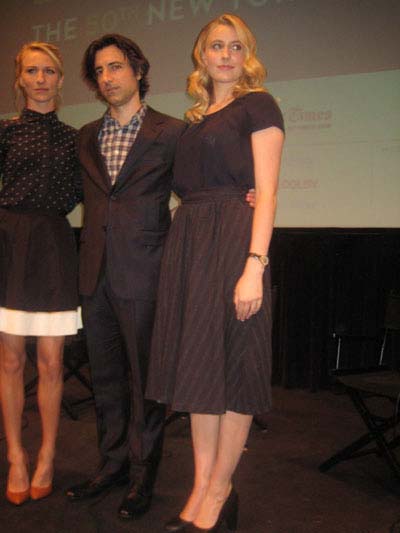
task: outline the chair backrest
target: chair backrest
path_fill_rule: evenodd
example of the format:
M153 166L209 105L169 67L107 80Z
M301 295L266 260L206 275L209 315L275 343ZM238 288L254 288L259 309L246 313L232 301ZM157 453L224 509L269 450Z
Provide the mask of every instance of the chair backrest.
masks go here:
M400 330L400 292L392 290L389 294L387 304L385 316L384 321L384 329Z
M388 337L388 332L395 330L400 331L400 292L394 291L396 290L391 290L388 297L387 302L384 320L384 334L380 354L379 365L383 365L384 361L386 345ZM392 361L391 366L398 368L398 357L392 357Z
M396 290L391 290L387 296L385 312L383 323L383 338L380 346L379 365L383 365L385 358L389 339L391 331L400 331L400 292ZM332 336L336 341L336 362L335 369L338 370L341 366L342 340L346 339L354 342L352 347L357 346L357 355L364 352L369 359L366 342L371 341L370 346L371 350L378 347L375 340L380 337L374 334L370 335L366 334L358 335L349 334L348 329L343 323L338 322ZM400 362L398 347L398 339L396 346L394 338L391 338L391 348L392 352L390 366L398 369ZM358 363L356 367L365 365ZM372 366L376 365L375 361Z

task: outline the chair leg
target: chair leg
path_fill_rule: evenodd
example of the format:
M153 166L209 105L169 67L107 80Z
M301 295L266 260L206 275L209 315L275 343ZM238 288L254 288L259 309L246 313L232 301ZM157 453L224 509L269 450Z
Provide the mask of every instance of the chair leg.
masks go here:
M90 381L80 371L81 366L87 361L86 349L84 345L84 341L79 341L65 347L64 354L64 364L65 370L63 378L64 383L72 377L76 378L91 394L87 397L71 401L63 400L63 407L72 420L78 420L78 416L77 412L74 408L75 406L93 399L93 390Z
M380 355L379 364L380 366L383 365L384 354L386 345L387 335L387 329L385 329L384 335L381 348Z
M358 439L349 445L342 449L325 461L318 467L321 472L325 472L340 462L354 458L356 453L374 440L373 436L369 433L366 433ZM374 453L372 450L368 453Z
M335 370L338 370L340 366L341 345L341 336L334 332L332 336L334 338L332 339L337 339L337 343L336 356Z
M167 426L179 419L187 419L189 418L189 414L184 412L175 411L173 412L172 412L166 417L165 424L163 425Z
M394 475L400 480L400 464L392 451L392 447L385 437L382 425L377 424L373 417L367 408L359 391L351 389L350 394L353 402L358 411L371 433L372 438L374 439L381 454L386 460ZM395 426L397 421L393 416L389 421L388 419L385 430Z
M392 451L400 442L399 436L389 442L383 433L395 427L398 422L397 418L393 416L378 423L365 404L362 394L358 390L346 387L346 391L369 431L322 463L319 467L320 472L325 472L340 462L371 454L374 454L383 457L394 474L400 481L400 464ZM375 447L367 449L363 448L374 441Z
M37 386L38 382L38 377L36 376L26 384L24 388L25 390L25 394L27 394L33 389Z
M83 375L81 373L78 369L79 368L78 366L74 367L68 363L65 363L65 365L68 369L66 373L65 371L64 378L64 382L68 380L69 378L73 376L84 386L91 392L92 392L92 388L91 384L87 378Z
M78 416L76 412L70 404L69 402L64 399L62 399L62 406L65 411L70 418L75 421L78 420Z

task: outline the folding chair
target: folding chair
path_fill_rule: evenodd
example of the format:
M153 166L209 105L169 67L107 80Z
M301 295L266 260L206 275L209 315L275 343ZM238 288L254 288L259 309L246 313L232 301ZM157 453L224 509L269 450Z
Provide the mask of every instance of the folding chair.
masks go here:
M384 333L379 356L379 365L371 368L345 369L337 368L340 362L340 338L337 347L336 367L331 373L335 380L349 397L357 412L365 424L367 432L325 461L319 467L320 472L325 472L335 465L342 461L372 454L382 457L396 477L400 482L400 464L393 451L400 443L400 436L395 433L400 420L398 411L400 399L400 372L383 365L387 346L388 335L395 330L400 330L400 294L395 291L391 291L388 298L384 322ZM381 398L390 403L390 410L386 416L376 412L376 398Z
M343 387L366 426L367 432L325 461L319 467L320 472L324 472L340 462L359 457L374 454L383 458L400 482L400 465L393 451L400 443L400 436L395 434L395 429L400 421L397 410L400 393L400 372L389 370L383 367L373 369L363 370L337 371L333 372L337 380ZM384 416L374 413L371 398L383 398L390 403L392 407L390 415ZM365 448L373 442L374 446ZM390 430L394 432L389 436Z

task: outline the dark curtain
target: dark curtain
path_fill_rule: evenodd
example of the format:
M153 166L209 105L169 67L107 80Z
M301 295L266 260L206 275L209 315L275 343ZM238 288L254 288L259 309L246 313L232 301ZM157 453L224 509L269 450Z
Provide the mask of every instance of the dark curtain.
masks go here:
M270 251L273 284L276 298L274 318L273 346L274 350L273 382L288 387L306 387L312 390L329 385L329 369L334 366L337 342L333 335L339 333L343 335L341 363L345 366L371 366L377 363L382 339L386 304L391 290L400 290L400 229L290 229L276 228L274 234ZM397 364L398 340L395 333L388 341L386 361L393 366Z

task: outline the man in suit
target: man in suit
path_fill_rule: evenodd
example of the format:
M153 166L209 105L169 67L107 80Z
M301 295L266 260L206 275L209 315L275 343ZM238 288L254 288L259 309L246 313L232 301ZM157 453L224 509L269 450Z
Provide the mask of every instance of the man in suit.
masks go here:
M144 400L144 394L160 262L164 240L170 224L169 202L175 146L186 126L183 122L155 111L143 101L149 86L147 79L149 63L136 43L121 35L110 34L92 42L84 54L82 73L86 82L109 107L103 118L82 127L79 139L79 155L82 166L85 210L80 249L80 289L98 426L98 441L101 458L100 466L93 478L69 489L67 495L72 500L89 498L120 484L128 483L128 490L119 510L120 517L130 518L143 513L149 508L156 474L161 455L165 412L164 406Z

